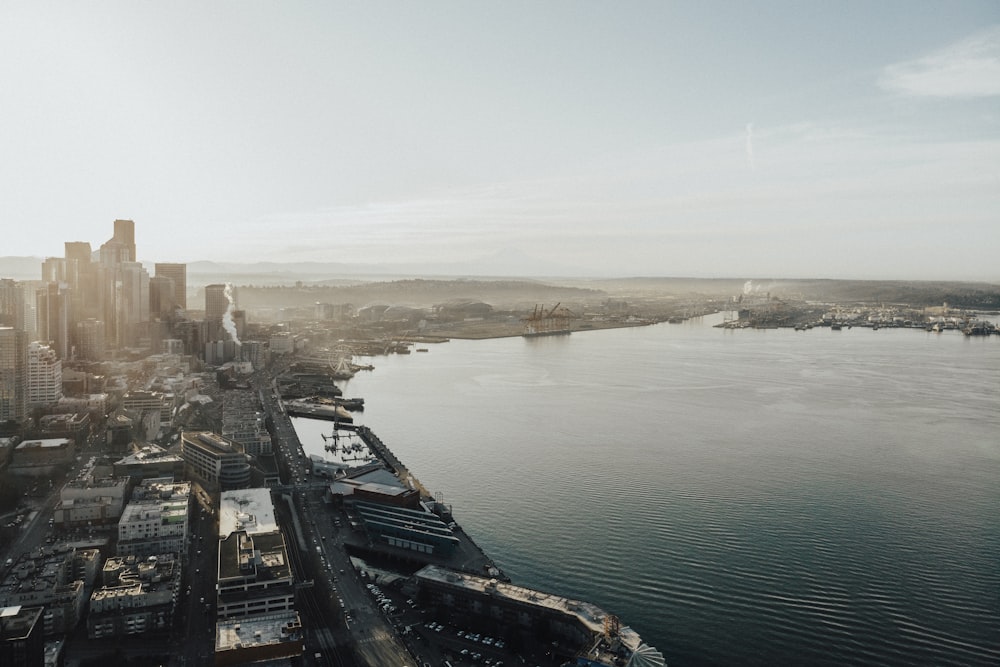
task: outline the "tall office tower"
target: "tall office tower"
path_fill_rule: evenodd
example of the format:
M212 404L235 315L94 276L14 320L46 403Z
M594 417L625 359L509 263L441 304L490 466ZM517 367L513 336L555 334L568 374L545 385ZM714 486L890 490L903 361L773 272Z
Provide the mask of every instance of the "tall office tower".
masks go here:
M74 260L83 263L90 263L92 260L92 249L89 242L64 242L64 250L65 260Z
M134 228L134 222L130 220L119 219L114 221L114 234L112 240L119 242L126 246L129 251L129 259L125 261L137 261Z
M27 403L27 380L28 348L27 335L22 331L9 327L0 327L0 422L11 420L21 422L28 416Z
M89 242L65 242L64 275L60 280L66 282L73 291L73 315L78 319L100 316L100 293L98 281L97 265L92 260L92 250Z
M25 327L24 317L25 313L24 287L13 279L0 279L0 326L7 326L24 331Z
M27 398L29 408L49 406L57 402L62 396L62 363L52 348L36 341L29 344L28 349Z
M150 317L149 297L150 291L148 273L140 262L125 262L120 266L121 286L120 295L121 299L118 305L117 342L118 347L135 345L138 341L142 328L148 324Z
M206 285L205 292L205 321L208 327L209 341L217 340L223 337L228 337L223 327L223 318L230 306L229 298L226 293L226 285L222 284ZM232 296L235 302L235 289Z
M69 329L72 318L71 309L71 297L69 288L63 283L49 282L36 292L37 329L38 340L50 343L61 359L69 359L70 345Z
M168 278L174 281L174 292L175 304L183 309L187 310L186 299L186 264L180 263L155 263L155 276L160 277Z
M42 281L33 280L28 281L23 281L20 283L23 294L24 308L24 329L28 336L28 341L37 340L37 292L43 285Z
M91 318L77 323L75 329L77 345L76 352L77 358L92 361L102 361L105 357L105 325L103 321Z
M176 302L175 295L175 284L173 280L160 275L156 275L149 279L150 290L149 301L150 313L151 317L167 317L173 312L173 308Z

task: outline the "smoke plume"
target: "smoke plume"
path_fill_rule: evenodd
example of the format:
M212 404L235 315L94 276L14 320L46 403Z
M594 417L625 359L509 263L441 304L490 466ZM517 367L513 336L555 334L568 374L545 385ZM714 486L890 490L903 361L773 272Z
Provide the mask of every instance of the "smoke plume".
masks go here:
M233 313L235 306L233 295L233 285L230 283L226 283L224 293L228 301L228 305L222 319L222 324L225 330L230 334L231 338L237 345L241 345L233 318Z

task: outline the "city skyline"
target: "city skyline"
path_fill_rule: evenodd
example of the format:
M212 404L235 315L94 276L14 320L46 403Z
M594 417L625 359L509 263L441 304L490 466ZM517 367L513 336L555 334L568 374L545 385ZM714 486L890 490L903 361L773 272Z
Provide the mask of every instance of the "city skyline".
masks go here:
M438 266L500 256L524 275L862 278L998 281L1000 126L1000 6L992 2L951 3L765 3L743 6L714 3L501 3L355 6L110 3L104 13L61 2L0 8L6 125L0 131L5 238L0 256L62 256L63 242L102 239L112 219L134 219L142 237L135 259L146 263L210 261Z

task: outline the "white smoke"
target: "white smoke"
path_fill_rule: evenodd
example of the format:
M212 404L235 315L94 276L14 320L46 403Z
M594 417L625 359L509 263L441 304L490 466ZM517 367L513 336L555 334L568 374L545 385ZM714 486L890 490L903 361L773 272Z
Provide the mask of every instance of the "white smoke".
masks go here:
M743 290L743 295L749 295L753 292L753 287L752 280L748 280L744 283Z
M225 330L230 334L231 338L237 345L241 345L233 318L233 313L235 306L233 295L233 285L230 283L226 283L224 293L228 301L228 305L222 319L222 324Z
M755 171L755 163L753 149L753 123L751 122L746 124L746 150L748 162L751 171Z

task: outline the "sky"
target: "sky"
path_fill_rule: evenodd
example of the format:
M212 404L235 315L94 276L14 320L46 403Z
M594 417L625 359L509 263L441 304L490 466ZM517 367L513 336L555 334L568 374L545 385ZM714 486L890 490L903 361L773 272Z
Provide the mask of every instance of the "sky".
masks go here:
M63 241L90 241L95 248L110 237L114 218L134 219L139 260L439 264L504 254L518 256L542 275L854 278L1000 281L1000 1L660 1L192 2L4 2L0 5L0 256L63 256Z

